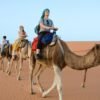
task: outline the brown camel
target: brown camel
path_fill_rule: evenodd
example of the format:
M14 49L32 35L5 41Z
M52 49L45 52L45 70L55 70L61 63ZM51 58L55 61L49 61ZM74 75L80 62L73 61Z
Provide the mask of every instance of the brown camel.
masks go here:
M5 71L4 64L5 59L6 60L8 64L8 66L9 66L11 58L11 45L10 44L8 45L9 44L5 45L3 52L3 55L1 55L1 49L0 52L0 58L1 64L1 68L3 71L4 72Z
M77 55L70 50L64 41L63 41L58 38L57 41L56 45L51 47L49 46L47 46L47 47L43 49L42 53L43 55L43 59L39 60L36 60L35 57L35 53L32 54L33 58L32 56L32 65L33 63L30 73L31 71L30 75L31 74L30 76L31 80L31 92L33 92L32 85L33 70L34 70L36 63L39 63L41 67L42 66L48 66L49 68L53 68L54 72L54 81L52 85L48 90L43 92L42 96L44 97L49 93L56 87L57 87L58 92L59 96L59 100L63 100L62 97L62 87L61 76L61 72L65 66L67 66L73 69L78 70L85 70L85 74L87 70L88 69L94 67L95 67L100 64L100 45L98 44L95 45L86 55L82 56ZM42 88L41 90L43 90Z
M17 67L19 62L19 69L17 77L17 80L20 80L20 76L23 64L23 60L27 60L28 58L29 61L29 68L32 68L30 66L32 65L31 62L32 61L31 58L32 57L31 54L32 54L31 43L27 40L26 39L21 43L20 44L18 47L18 50L16 52L16 57L17 58L13 59L14 58L12 54L12 58L10 64L10 65L7 69L7 73L10 74L11 72L11 70L13 62L15 62L16 66L15 67L17 72ZM12 50L13 52L13 47Z

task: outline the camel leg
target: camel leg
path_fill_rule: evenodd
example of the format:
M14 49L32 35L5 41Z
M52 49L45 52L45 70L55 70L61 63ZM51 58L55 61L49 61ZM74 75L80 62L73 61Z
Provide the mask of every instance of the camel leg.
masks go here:
M41 64L40 64L38 69L34 74L34 76L37 76L39 73L41 69Z
M2 67L1 62L1 60L0 63L0 70L2 70L1 65Z
M2 70L2 59L0 59L0 70Z
M54 70L55 76L54 81L52 85L48 90L44 92L42 96L44 97L49 93L57 86L57 90L59 95L59 100L62 100L62 88L61 75L61 71L58 66L54 66Z
M2 69L3 67L3 73L5 71L4 68L4 64L3 62Z
M57 84L57 88L59 96L59 100L62 100L62 86L61 75L61 71L58 67L57 78L57 82L56 80Z
M4 73L4 61L2 59L1 63L1 67Z
M46 95L50 93L56 86L56 78L54 78L53 84L51 86L48 90L43 92L42 97L46 97Z
M33 85L37 85L37 81L39 78L38 79L40 72L40 71L42 68L41 69L41 64L40 64L38 69L34 74L34 76L37 78L35 79L37 80L33 81Z
M40 64L38 72L35 74L36 76L37 83L36 83L41 93L43 93L44 90L39 80L40 78L41 73L43 73L43 71L44 71L46 67L44 67Z
M11 58L11 61L8 61L8 67L6 69L6 74L7 72L9 76L11 73L11 69L13 64L13 60Z
M18 61L19 60L15 61L15 69L17 75L17 69L18 65Z
M20 58L20 65L18 74L17 79L18 80L22 79L20 77L20 76L22 69L23 63L23 59Z
M87 73L87 69L84 70L84 75L82 87L85 88L86 78Z
M4 73L4 59L1 59L1 68Z
M6 70L7 73L10 65L10 62L8 60L8 65L6 66L8 66Z
M35 62L34 62L32 58L32 61L29 57L29 66L30 74L29 72L30 85L30 93L33 94L34 94L33 89L33 73L35 66Z

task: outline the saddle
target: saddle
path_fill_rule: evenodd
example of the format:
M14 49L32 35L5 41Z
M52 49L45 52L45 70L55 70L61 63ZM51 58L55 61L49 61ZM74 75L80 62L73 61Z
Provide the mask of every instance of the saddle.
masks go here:
M44 48L48 46L54 46L56 43L58 35L57 37L57 35L53 35L52 39L50 36L51 40L50 42L50 39L48 43L48 37L45 39L44 39L46 36L43 38L41 42L42 42L43 48ZM38 37L34 38L34 39L32 43L32 50L33 52L36 51L38 42ZM47 43L46 44L46 42L47 42Z
M28 42L28 40L26 39L19 39L18 41L17 39L13 45L13 48L18 51L20 48L24 48L25 46Z
M4 49L7 49L9 46L9 44L5 44L4 47Z
M24 48L27 43L28 43L28 40L26 39L24 39L19 42L19 46L20 48Z

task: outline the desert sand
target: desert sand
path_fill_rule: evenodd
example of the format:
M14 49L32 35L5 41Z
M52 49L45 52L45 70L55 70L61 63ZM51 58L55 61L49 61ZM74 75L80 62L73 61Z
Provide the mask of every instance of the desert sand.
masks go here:
M89 69L87 75L86 88L82 88L81 85L82 84L84 71L79 71L68 68L68 66L66 66L66 68L62 71L62 75L63 93L63 100L100 100L100 66L99 66ZM34 91L37 93L33 95L32 96L29 92L29 70L27 60L24 64L21 75L22 80L18 81L17 82L15 70L13 67L11 76L9 76L4 72L0 70L0 100L58 100L58 95L56 89L51 92L46 98L42 98L41 95L41 94L36 86L34 86ZM83 55L87 53L93 46L96 43L100 43L100 42L67 42L68 45L70 49L74 52L79 55ZM51 86L53 79L53 71L50 69L46 69L42 75L41 76L41 82L43 85L45 90Z

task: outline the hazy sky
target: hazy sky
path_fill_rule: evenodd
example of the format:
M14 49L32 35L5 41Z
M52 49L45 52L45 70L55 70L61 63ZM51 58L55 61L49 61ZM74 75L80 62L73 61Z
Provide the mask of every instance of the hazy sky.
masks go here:
M32 41L35 36L36 36L34 32L34 28L38 23L40 19L42 12L45 8L49 8L51 12L50 14L50 18L54 21L54 25L59 28L59 31L57 33L63 40L68 41L99 41L100 39L100 0L0 0L0 42L1 40L3 35L7 35L9 40L12 42L18 37L18 31L19 25L24 25L26 31L28 35L28 39Z

